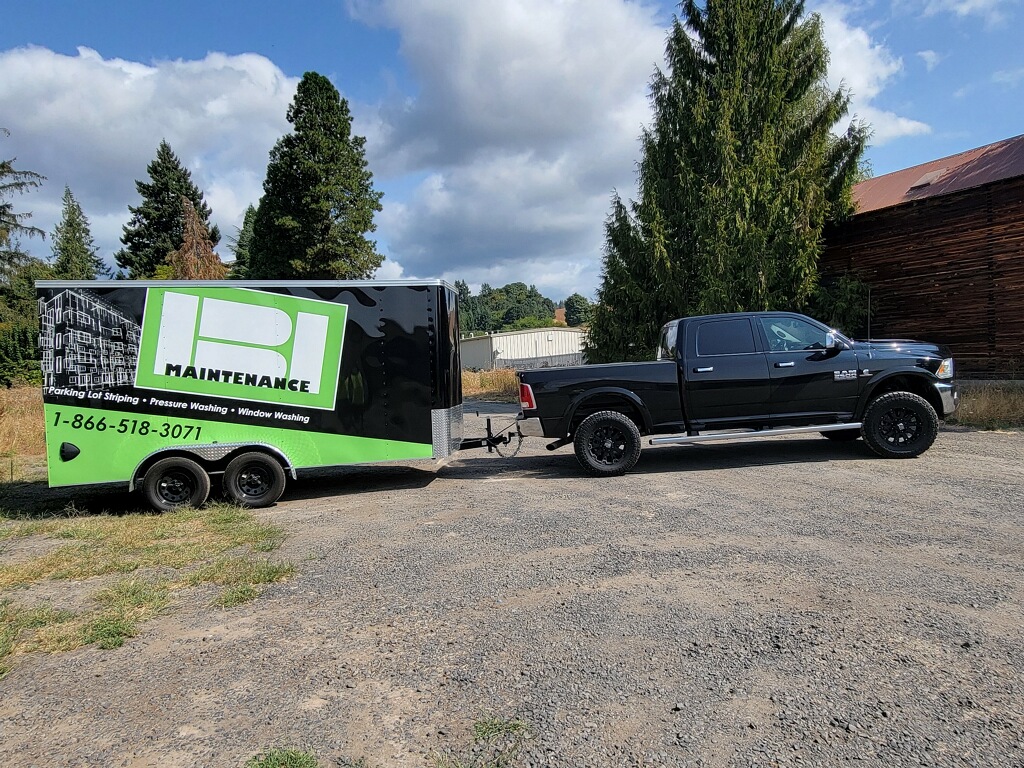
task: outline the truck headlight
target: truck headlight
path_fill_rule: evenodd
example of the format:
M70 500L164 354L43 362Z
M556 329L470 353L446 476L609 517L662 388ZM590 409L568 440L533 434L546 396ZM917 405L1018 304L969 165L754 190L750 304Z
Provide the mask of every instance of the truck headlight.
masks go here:
M954 373L954 365L953 358L945 358L941 363L936 373L936 376L941 379L949 379L953 377Z

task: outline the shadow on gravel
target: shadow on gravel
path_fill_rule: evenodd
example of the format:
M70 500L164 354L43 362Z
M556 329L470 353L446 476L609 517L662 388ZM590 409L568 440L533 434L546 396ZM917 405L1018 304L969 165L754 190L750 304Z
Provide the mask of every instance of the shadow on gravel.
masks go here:
M423 489L437 478L437 473L432 469L404 466L376 466L348 469L331 469L303 470L298 480L289 480L283 500L306 500L332 496L351 495L394 490Z
M628 474L708 471L748 467L872 459L875 455L861 442L844 444L815 439L778 441L767 439L763 441L706 445L644 447L636 467ZM462 479L483 479L499 473L513 472L534 478L557 479L582 476L582 471L569 447L547 455L530 455L505 458L484 455L472 456L461 454L459 460L440 471L443 477Z
M136 513L153 514L152 510L148 509L138 494L130 494L125 489L125 484L92 486L86 487L49 488L45 481L39 481L6 483L0 484L0 516L15 519L38 519L56 517L73 517L103 514L123 515Z

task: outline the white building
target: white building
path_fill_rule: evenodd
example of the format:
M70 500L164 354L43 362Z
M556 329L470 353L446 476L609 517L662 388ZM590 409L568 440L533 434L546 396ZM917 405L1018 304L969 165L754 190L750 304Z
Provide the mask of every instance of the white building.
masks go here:
M487 370L499 368L525 369L577 365L585 363L582 348L585 331L579 328L549 327L488 334L462 338L460 344L462 368L473 370Z

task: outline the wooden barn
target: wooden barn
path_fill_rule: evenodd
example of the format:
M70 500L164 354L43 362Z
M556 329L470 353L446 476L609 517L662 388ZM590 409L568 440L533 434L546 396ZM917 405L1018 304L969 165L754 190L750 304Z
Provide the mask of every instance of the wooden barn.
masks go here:
M952 348L963 376L1024 378L1024 135L861 182L853 191L858 213L849 220L825 232L825 251L819 264L823 277L852 272L871 287L871 335L875 338L914 338L948 344Z

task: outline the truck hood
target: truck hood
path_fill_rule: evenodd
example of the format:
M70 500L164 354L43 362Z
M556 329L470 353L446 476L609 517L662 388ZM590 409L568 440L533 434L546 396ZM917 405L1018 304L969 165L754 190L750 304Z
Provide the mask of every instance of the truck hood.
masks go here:
M855 350L873 354L881 354L892 356L934 357L940 359L944 359L952 356L950 350L947 346L926 342L904 339L873 339L869 341L861 340L852 340Z

